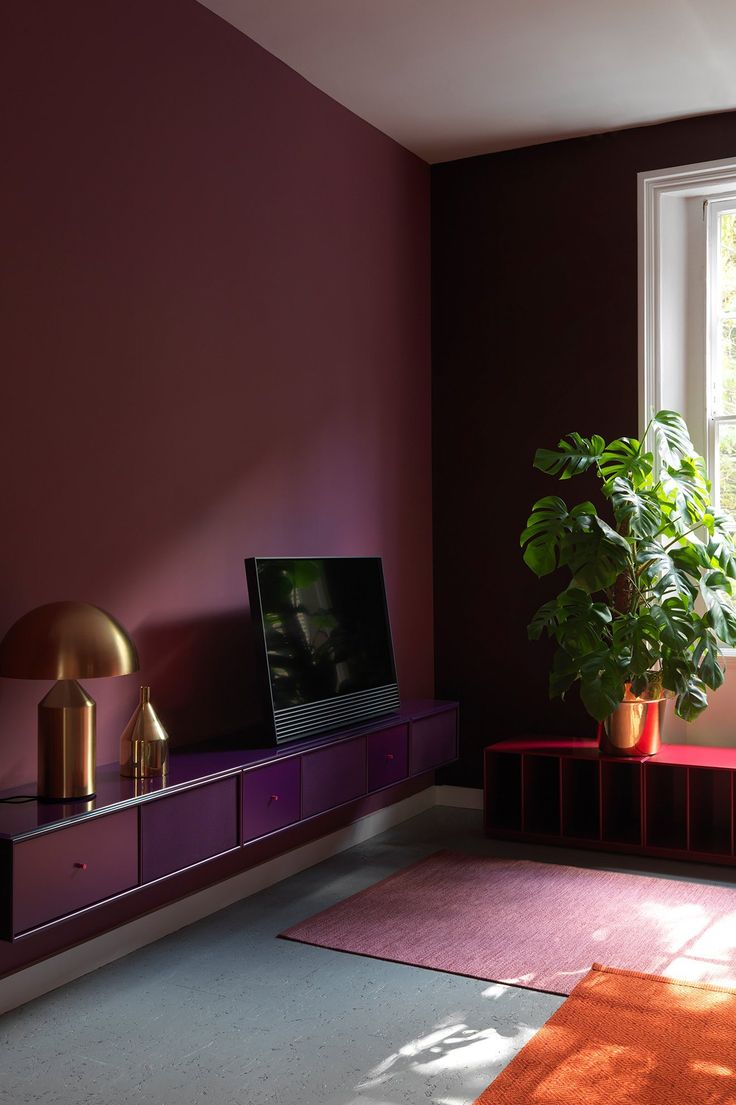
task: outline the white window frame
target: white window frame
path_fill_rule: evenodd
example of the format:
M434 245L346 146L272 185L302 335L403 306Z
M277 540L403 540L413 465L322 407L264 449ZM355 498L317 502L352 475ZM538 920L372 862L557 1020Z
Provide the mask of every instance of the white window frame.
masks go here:
M720 214L736 211L736 191L731 195L708 202L706 213L706 242L708 298L706 304L706 388L708 404L708 451L706 455L709 474L713 484L714 501L718 501L720 496L718 467L716 461L720 426L736 423L736 414L726 415L719 413L718 364L720 349L719 326L721 317L720 306L721 299L719 275L719 261L720 243L718 228Z
M736 158L638 173L639 269L639 430L642 434L653 411L664 408L679 410L686 418L696 449L709 461L709 472L713 472L714 452L713 435L709 428L713 412L712 404L708 340L711 324L706 290L708 272L717 262L708 252L705 218L709 205L729 195L736 196Z
M686 418L696 450L706 458L711 479L715 474L715 437L712 420L714 404L709 335L713 332L712 299L707 295L708 281L713 279L717 259L709 245L712 238L707 221L709 208L725 197L736 196L736 158L719 160L638 173L639 406L639 435L643 434L653 411L666 408L679 411ZM736 649L723 649L731 666L736 662Z

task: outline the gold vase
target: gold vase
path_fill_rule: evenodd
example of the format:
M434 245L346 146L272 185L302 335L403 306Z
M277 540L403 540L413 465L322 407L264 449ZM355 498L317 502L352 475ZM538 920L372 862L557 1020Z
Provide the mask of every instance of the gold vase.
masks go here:
M165 776L168 762L168 736L150 702L150 687L141 687L139 703L121 737L120 748L120 775L136 779L145 779Z
M640 696L633 695L630 684L626 684L624 699L614 711L600 724L600 748L605 754L621 756L655 756L660 748L668 702L671 696L656 685Z

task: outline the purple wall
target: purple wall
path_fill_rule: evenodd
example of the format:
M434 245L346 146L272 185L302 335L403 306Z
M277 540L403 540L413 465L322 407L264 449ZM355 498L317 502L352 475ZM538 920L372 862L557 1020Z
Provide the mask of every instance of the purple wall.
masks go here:
M429 331L429 171L424 164L317 90L193 0L39 0L3 5L0 68L7 122L2 138L3 287L2 356L4 383L0 406L3 485L0 632L27 609L43 602L75 597L107 607L128 627L140 647L143 678L173 738L181 742L236 728L254 715L242 557L252 554L383 554L403 695L432 693L432 610ZM48 685L0 679L0 786L35 778L35 705ZM118 736L137 699L138 676L89 683L98 704L98 762L116 758Z
M432 171L435 589L437 694L462 701L461 762L443 774L449 782L481 786L483 746L502 737L525 733L594 736L595 725L578 704L575 691L564 704L548 700L549 649L527 640L526 626L534 610L554 593L548 578L538 582L522 562L518 539L535 498L559 492L572 503L591 496L584 479L568 491L532 468L534 450L573 430L612 437L638 432L637 353L637 172L732 156L736 153L736 112L522 149L435 166Z

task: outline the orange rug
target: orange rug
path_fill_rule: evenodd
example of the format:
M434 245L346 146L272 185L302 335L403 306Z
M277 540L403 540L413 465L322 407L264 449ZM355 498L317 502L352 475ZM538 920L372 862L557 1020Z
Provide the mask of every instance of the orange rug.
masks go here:
M596 964L563 1004L476 1101L475 1105L736 1105L736 990L604 967Z

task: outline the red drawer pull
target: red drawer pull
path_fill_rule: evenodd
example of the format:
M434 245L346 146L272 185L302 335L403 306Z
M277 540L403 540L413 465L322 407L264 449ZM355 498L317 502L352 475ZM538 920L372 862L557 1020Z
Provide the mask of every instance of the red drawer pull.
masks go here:
M86 871L88 866L86 862L75 862L74 867L83 871Z
M392 761L395 759L395 755L393 753L389 752L386 755L386 760L388 761Z
M269 801L276 802L279 800L279 795L277 794L272 794Z

